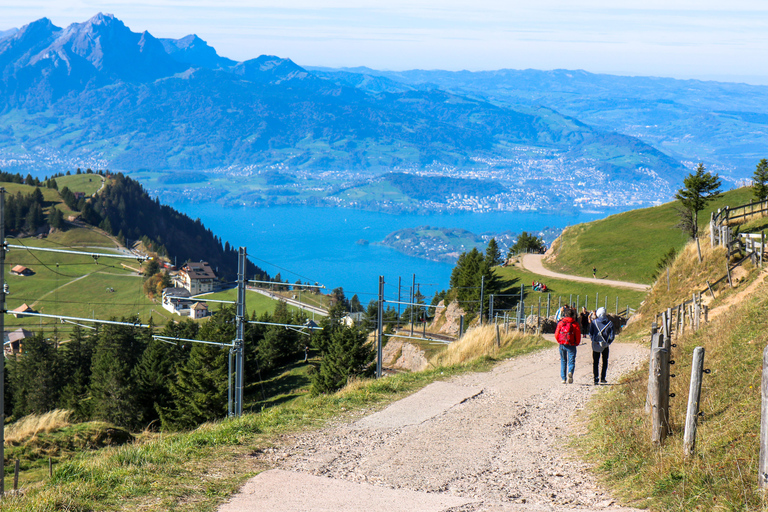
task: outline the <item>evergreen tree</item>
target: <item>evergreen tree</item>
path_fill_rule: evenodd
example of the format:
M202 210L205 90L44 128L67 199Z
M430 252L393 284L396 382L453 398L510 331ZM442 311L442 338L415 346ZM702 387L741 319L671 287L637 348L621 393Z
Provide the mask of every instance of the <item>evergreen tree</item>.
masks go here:
M116 325L106 325L100 333L94 351L90 389L92 404L93 418L111 422L121 426L134 427L139 426L137 419L136 386L131 373L146 345L147 331L132 327Z
M717 198L721 197L720 190L721 182L718 175L713 175L704 168L703 163L699 163L696 172L688 175L684 180L684 187L675 194L675 198L680 201L683 211L681 226L692 239L696 239L699 263L701 261L701 253L698 236L698 213L705 208L708 203Z
M134 369L132 373L136 386L137 421L144 426L160 418L159 412L172 406L173 398L170 390L171 384L175 379L178 366L183 362L189 351L182 348L182 343L173 344L155 339L151 339Z
M768 159L761 159L757 166L753 176L753 190L754 196L757 201L763 201L768 199Z
M374 351L372 345L368 343L366 333L354 327L350 328L340 326L334 329L330 337L327 350L323 355L319 369L313 376L312 390L314 394L334 392L344 386L350 377L363 374L368 366L374 359Z
M224 417L227 411L228 369L228 350L222 347L195 343L191 343L189 354L177 368L175 378L169 385L172 403L168 408L160 408L159 413L163 428L174 429L183 429L192 428L203 422ZM234 322L235 310L234 306L223 306L212 318L200 327L196 336L189 336L189 339L199 339L221 343L231 343L236 334Z
M173 405L167 409L160 409L160 416L163 427L173 429L186 429L193 428L204 422L222 418L226 415L228 403L227 399L228 383L227 373L228 363L228 351L220 347L194 343L191 348L189 356L178 368L175 380L169 384Z
M66 376L58 403L58 408L67 409L73 411L76 418L83 420L90 418L91 414L89 391L93 352L93 339L84 335L80 326L75 326L69 341L61 345L58 351L58 364L62 374Z
M60 390L60 380L56 362L57 357L55 344L43 338L42 332L23 341L23 356L14 358L15 364L11 365L12 376L11 385L13 389L14 404L13 415L19 417L34 413L40 414L55 409Z
M521 253L534 252L538 253L543 251L545 246L543 239L525 231L523 231L513 246L511 246L508 252L508 258Z
M491 238L487 246L486 250L485 259L487 263L490 267L496 266L501 264L502 260L501 253L495 238Z
M364 312L365 310L360 302L358 297L356 293L355 295L353 295L349 302L350 311L355 313L360 312Z

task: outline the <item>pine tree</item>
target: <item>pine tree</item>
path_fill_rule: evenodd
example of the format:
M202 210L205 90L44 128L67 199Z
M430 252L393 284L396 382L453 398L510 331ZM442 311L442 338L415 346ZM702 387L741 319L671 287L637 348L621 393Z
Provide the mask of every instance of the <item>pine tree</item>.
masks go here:
M183 362L188 352L183 348L182 342L175 344L153 339L148 344L132 373L136 386L137 421L144 426L159 418L159 411L170 408L174 402L170 389L171 383L175 380L177 367Z
M768 199L768 159L761 159L757 166L753 176L753 190L754 196L757 201L763 201Z
M60 378L56 363L56 348L54 344L44 339L42 333L38 334L23 341L23 357L13 358L16 363L11 365L12 378L10 379L13 390L14 409L13 414L18 417L34 413L44 413L55 408L59 393L60 385Z
M688 175L684 180L684 187L675 194L675 198L681 202L682 208L681 216L682 220L680 225L692 239L696 240L699 262L701 262L701 251L698 236L698 213L705 208L708 203L717 198L721 197L720 190L721 182L718 175L713 175L705 170L703 163L699 163L696 172Z
M61 345L58 351L58 364L62 374L66 376L64 385L63 385L58 403L59 408L70 410L74 412L76 418L83 420L89 419L91 414L89 395L88 391L90 382L93 351L93 339L84 335L80 326L75 326L69 341L65 344Z
M372 345L368 343L366 333L354 327L350 328L339 326L331 334L326 353L323 356L319 369L313 376L312 392L316 394L333 392L343 387L351 376L363 374L368 366L374 360L374 351Z
M170 383L170 391L174 404L169 408L159 410L163 427L171 429L184 429L193 428L204 422L222 418L226 415L228 383L227 373L228 363L228 351L220 347L201 344L193 344L188 359L178 367L175 381Z
M501 253L495 238L491 238L487 246L486 250L485 259L489 267L500 265L502 262Z
M102 420L129 427L139 426L137 420L136 386L132 376L133 369L144 350L147 332L133 327L114 325L106 325L100 333L94 351L90 389L92 404L93 418Z

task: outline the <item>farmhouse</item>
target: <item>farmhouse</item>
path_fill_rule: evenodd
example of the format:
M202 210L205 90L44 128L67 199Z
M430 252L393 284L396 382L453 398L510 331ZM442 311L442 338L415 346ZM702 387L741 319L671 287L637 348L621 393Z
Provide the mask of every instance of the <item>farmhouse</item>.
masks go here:
M34 310L25 303L20 306L12 310L11 313L16 318L21 318L27 316L22 313L30 312L34 312Z
M165 309L174 314L182 316L188 316L195 319L203 318L209 315L208 307L206 303L196 301L191 298L191 294L187 289L179 287L164 288L162 294L162 304Z
M196 302L190 307L189 314L190 317L196 319L207 317L209 314L209 312L207 304L203 302Z
M10 274L18 276L30 276L34 274L34 273L35 272L28 268L21 265L16 265L10 270Z
M14 331L4 333L4 347L6 356L21 353L23 346L23 340L35 336L32 332L22 328L20 328Z
M180 269L178 274L174 279L175 286L184 288L189 291L191 295L215 291L218 287L218 281L215 274L207 262L190 262L186 264Z

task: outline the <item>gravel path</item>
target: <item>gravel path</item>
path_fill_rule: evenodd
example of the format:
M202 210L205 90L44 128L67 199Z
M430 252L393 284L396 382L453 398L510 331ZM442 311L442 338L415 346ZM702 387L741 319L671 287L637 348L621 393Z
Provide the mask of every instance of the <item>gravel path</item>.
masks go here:
M584 343L578 351L576 372L573 385L562 384L559 375L559 356L556 348L503 362L490 372L464 375L447 382L437 382L379 412L355 422L288 437L279 446L256 456L273 469L255 477L232 500L221 508L220 512L311 510L428 510L457 512L490 511L632 510L620 507L596 482L586 465L568 454L567 439L579 429L572 417L600 388L592 384L590 346ZM636 367L648 354L638 345L614 343L611 348L608 379L615 383L619 375Z
M520 261L523 268L539 275L568 280L570 281L587 282L642 291L649 291L652 287L648 285L607 279L592 278L563 274L551 271L545 268L542 262L544 255L538 254L524 254Z

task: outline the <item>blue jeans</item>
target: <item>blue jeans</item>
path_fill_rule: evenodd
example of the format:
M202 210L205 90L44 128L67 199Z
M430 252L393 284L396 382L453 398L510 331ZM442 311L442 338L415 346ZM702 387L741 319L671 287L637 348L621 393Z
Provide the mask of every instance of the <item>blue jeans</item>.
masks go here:
M566 380L568 373L574 373L577 350L577 346L559 344L559 350L561 361L561 379ZM567 374L566 372L566 360L567 361Z

